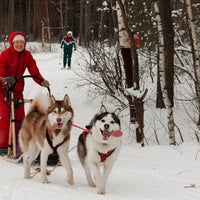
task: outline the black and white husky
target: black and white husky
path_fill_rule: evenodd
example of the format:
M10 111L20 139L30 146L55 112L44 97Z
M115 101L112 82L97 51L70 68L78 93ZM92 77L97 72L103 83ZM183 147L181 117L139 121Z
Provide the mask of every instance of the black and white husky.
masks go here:
M98 194L105 194L105 186L113 165L119 153L120 149L121 139L122 133L120 129L119 109L113 106L108 106L102 105L99 112L95 115L90 124L85 127L89 130L84 132L79 136L78 147L78 155L85 172L87 181L89 186L98 188ZM100 166L103 165L103 172L101 175ZM95 183L92 178L93 174Z

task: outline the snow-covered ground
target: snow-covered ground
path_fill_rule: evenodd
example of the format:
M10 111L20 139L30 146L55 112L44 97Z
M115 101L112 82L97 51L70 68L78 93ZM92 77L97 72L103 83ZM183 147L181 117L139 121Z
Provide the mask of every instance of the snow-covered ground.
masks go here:
M143 200L200 200L200 144L191 139L182 144L175 146L168 146L167 142L160 145L153 144L145 147L141 147L133 142L129 144L130 133L127 127L128 121L122 121L123 132L122 145L121 151L108 180L105 195L97 195L97 189L88 187L86 181L84 173L77 156L76 149L77 140L81 130L73 127L71 135L71 142L70 149L73 149L69 154L74 172L75 185L71 186L67 184L65 169L61 166L57 167L49 177L51 184L42 184L40 181L40 174L38 174L30 180L23 179L23 163L14 164L4 160L0 160L0 200L30 200L34 199L41 200L81 200ZM73 54L72 70L60 70L62 66L61 55L59 45L57 45L57 50L51 53L35 53L34 56L42 74L50 82L51 93L57 98L62 99L66 93L70 96L72 106L75 113L74 123L82 127L84 127L98 110L100 106L100 99L91 99L88 98L87 88L78 88L78 78L76 74L79 70L84 70L84 60L82 56L81 48ZM31 79L26 79L25 98L33 98L39 93L47 92L46 89L36 85ZM188 131L187 123L183 123L182 129ZM146 131L148 141L153 136ZM181 116L181 119L185 119L181 112L177 117ZM146 129L150 132L151 128L147 125ZM153 120L149 116L146 121ZM144 112L151 112L148 109ZM26 105L27 110L29 105ZM34 165L32 170L34 171Z

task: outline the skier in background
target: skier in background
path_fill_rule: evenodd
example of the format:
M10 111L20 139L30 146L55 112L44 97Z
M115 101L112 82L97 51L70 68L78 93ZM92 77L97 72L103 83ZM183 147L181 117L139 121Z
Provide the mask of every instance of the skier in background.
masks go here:
M73 47L75 51L77 48L75 38L74 40L72 31L68 31L67 34L67 36L63 37L62 41L61 42L61 48L63 48L63 68L61 69L65 69L66 68L66 64L68 64L68 69L71 69L71 60L73 49Z

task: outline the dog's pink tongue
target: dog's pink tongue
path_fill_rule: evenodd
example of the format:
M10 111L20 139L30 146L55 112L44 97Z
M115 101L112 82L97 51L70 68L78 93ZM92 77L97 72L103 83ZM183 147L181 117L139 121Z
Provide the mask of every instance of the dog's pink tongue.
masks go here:
M55 130L57 126L57 124L55 122L51 128L53 132L54 130L55 132Z
M115 137L121 137L123 133L122 132L121 130L117 130L115 131L111 131L110 134L111 135Z

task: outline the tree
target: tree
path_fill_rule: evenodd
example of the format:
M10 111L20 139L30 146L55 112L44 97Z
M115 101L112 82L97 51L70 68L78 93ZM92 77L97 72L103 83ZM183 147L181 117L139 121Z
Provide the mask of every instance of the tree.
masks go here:
M133 34L129 26L128 22L125 7L126 9L125 1L118 0L116 6L118 19L119 31L119 40L121 52L123 57L125 73L126 73L126 80L127 86L128 88L132 88L134 90L138 90L139 88L139 66L138 57L137 53L136 46ZM143 112L144 114L143 101L143 100L146 95L147 91L146 89L145 95L143 95L139 98L135 96L134 97L134 92L132 92L126 97L128 97L130 112L130 122L134 124L137 124L136 129L136 138L137 142L142 144L143 146L143 140L144 136L143 131L144 124L143 121Z
M195 20L193 17L192 7L191 4L191 0L185 0L186 6L187 16L189 31L189 35L191 43L192 50L193 66L195 79L194 86L195 84L196 100L196 105L198 112L198 119L196 123L200 128L200 59L199 61L200 56L198 43L196 29L197 31L197 28L195 24Z
M15 16L14 10L15 6L15 2L11 0L9 0L9 7L8 14L9 12L8 18L8 22L9 26L8 29L9 27L8 32L11 32L14 28L14 22L13 24L14 20L14 16Z
M169 79L172 79L174 73L173 72L173 68L174 67L170 68L170 63L173 67L173 53L169 53L169 51L173 52L174 50L173 46L170 41L168 44L168 40L172 40L173 36L173 32L169 32L165 31L170 27L167 26L173 27L167 21L171 22L172 21L168 19L171 18L170 3L170 1L161 0L157 0L155 1L154 2L154 6L156 17L158 29L158 33L159 45L158 43L159 51L158 49L159 55L159 61L158 65L159 69L159 74L162 93L163 100L166 108L168 112L168 131L170 144L176 144L174 127L173 106L173 102L172 104L173 97L171 92L171 88L173 91L173 89L167 80L169 75Z
M171 14L171 10L170 1L165 1L161 0L159 1L158 2L159 10L162 23L163 34L164 44L164 53L165 61L164 59L165 73L166 87L170 103L173 107L174 101L174 58L174 34L172 21ZM161 103L165 103L162 99L162 94L161 87L159 87L160 83L160 73L163 73L159 71L160 69L158 68L158 80L157 85L158 83L157 100L157 108L162 108L166 106Z

